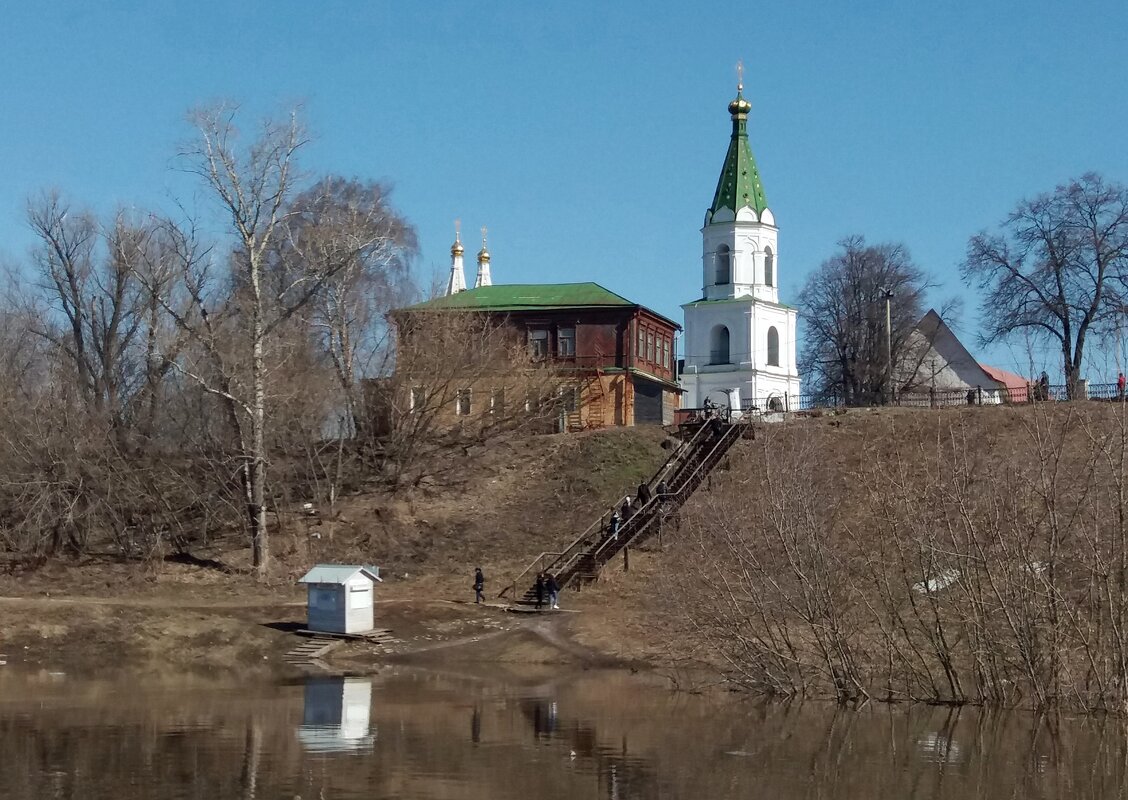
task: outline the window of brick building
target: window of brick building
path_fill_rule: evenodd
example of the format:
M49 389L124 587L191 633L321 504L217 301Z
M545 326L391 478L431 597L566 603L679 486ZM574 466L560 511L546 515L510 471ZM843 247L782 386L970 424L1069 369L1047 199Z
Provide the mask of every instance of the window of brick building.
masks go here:
M576 354L576 329L573 327L559 328L557 334L557 353L559 357L566 358L573 358Z
M462 388L457 391L456 398L456 415L465 416L471 414L472 402L472 391L468 388Z
M547 358L549 353L549 339L548 330L544 329L531 329L528 333L529 355L534 360L543 360Z

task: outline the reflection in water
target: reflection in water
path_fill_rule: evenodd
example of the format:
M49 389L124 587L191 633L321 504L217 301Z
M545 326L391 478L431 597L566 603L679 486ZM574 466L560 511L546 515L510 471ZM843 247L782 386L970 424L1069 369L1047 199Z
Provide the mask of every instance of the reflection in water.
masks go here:
M372 698L372 679L364 677L318 677L307 678L304 689L304 706L303 721L298 730L298 739L306 750L313 752L342 752L364 750L371 746L376 736L370 732L370 710Z
M671 694L625 674L589 673L535 686L394 669L373 678L318 679L299 686L253 685L222 689L181 684L148 687L72 681L61 683L0 673L0 799L114 800L224 798L442 798L640 800L644 798L746 798L868 800L875 797L956 798L1118 798L1124 796L1128 750L1120 722L1106 718L1039 720L1023 714L986 715L970 710L874 706L853 712L816 704L789 707Z

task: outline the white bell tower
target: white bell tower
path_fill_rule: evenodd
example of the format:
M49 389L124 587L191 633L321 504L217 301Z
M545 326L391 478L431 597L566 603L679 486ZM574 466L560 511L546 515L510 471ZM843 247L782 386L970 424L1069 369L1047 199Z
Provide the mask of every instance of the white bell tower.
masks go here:
M748 139L747 123L751 105L743 96L742 74L735 99L727 106L732 120L732 136L713 200L705 215L702 237L702 298L683 305L685 320L685 365L682 376L686 407L700 407L706 398L724 406L728 390L739 389L743 404L750 404L762 411L797 408L799 387L796 359L796 310L779 302L778 229L766 197Z

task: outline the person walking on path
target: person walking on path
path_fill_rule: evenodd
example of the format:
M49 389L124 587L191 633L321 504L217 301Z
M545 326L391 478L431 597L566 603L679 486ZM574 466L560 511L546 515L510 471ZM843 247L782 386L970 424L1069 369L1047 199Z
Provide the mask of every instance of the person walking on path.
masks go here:
M545 588L545 583L543 573L538 573L535 580L534 586L534 590L536 602L536 608L539 612L544 602Z
M1125 399L1126 378L1123 372L1118 373L1117 386L1117 398L1122 401Z
M484 603L484 576L481 568L477 567L475 571L473 587L475 592L475 604Z
M546 577L545 585L548 593L549 605L550 609L559 609L558 601L559 587L554 575L549 572Z
M650 500L652 495L649 486L645 481L639 484L637 491L637 495L639 506L645 506Z

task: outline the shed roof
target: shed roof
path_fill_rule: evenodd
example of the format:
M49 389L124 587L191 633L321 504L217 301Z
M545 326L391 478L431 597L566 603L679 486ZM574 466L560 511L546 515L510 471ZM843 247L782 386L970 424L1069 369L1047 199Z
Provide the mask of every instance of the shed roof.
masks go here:
M300 579L298 583L339 584L345 584L358 573L362 573L371 580L375 582L383 582L379 575L379 568L374 566L346 565L318 564L311 569Z

